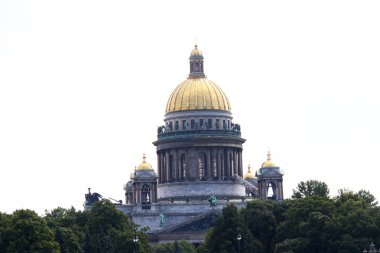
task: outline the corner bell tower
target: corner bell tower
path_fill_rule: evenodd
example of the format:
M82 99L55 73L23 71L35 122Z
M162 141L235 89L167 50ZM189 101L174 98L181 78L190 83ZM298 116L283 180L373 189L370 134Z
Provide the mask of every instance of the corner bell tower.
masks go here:
M284 172L272 161L270 152L268 149L267 160L262 165L260 169L256 171L257 180L258 186L259 198L266 199L272 199L277 201L281 201L284 199L283 194L283 178Z

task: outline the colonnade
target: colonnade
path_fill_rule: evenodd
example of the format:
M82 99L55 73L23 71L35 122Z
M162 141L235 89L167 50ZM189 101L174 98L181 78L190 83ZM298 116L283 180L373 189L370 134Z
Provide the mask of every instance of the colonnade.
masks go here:
M235 173L242 177L243 176L242 165L242 148L222 147L214 147L212 148L198 148L176 149L171 149L161 150L157 152L158 160L157 166L159 175L159 183L178 182L185 181L230 180Z

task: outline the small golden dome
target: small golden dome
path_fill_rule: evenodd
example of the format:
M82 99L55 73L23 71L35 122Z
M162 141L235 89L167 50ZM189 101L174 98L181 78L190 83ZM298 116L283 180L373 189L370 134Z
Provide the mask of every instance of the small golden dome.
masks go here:
M268 149L267 159L268 160L263 163L262 164L261 168L276 167L278 166L271 160L271 154L269 150Z
M137 168L137 170L153 170L153 167L151 166L152 165L146 162L146 157L144 153L143 155L143 161Z
M230 111L231 109L230 104L226 96L219 86L210 80L206 78L188 78L176 87L170 96L166 108L166 113L170 112L188 110L221 110Z
M254 172L253 174L251 171L251 166L249 163L248 167L248 171L244 176L245 179L251 179L255 178Z
M190 58L192 56L203 56L201 50L200 51L195 43L195 47L191 52Z

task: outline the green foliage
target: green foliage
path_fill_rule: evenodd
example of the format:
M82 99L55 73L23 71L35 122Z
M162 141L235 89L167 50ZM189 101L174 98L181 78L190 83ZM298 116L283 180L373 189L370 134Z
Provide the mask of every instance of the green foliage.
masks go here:
M276 219L274 212L275 207L276 203L270 200L265 201L259 199L248 202L246 207L241 210L242 219L243 219L248 229L252 234L254 238L260 242L264 247L264 252L273 252L274 242L274 238L277 224Z
M61 253L71 252L76 253L101 253L103 252L112 253L133 252L135 246L141 252L151 252L151 248L148 243L148 239L145 228L140 229L130 222L128 216L115 208L113 204L107 200L103 200L95 203L90 211L77 211L73 208L69 209L57 208L45 214L45 219L47 223L53 230L55 234L55 239L59 244ZM138 242L134 244L133 239L135 236L135 228Z
M222 216L218 218L217 222L215 227L208 232L205 243L206 247L209 252L218 253L234 253L239 251L239 245L240 247L240 252L250 252L253 250L255 252L264 252L263 250L264 246L258 240L254 240L251 233L247 228L244 223L242 218L237 209L234 205L231 204L224 208L222 212ZM241 237L240 243L237 239L237 234L240 234L242 238Z
M290 253L354 253L361 252L372 242L380 246L380 208L376 206L376 200L370 192L362 190L356 193L348 190L340 190L338 196L332 199L328 195L328 188L325 183L313 180L300 183L292 198L281 202L254 200L247 203L246 207L238 211L231 206L223 209L223 216L219 218L215 227L209 230L205 242L197 249L197 253L226 252L237 252L236 241L233 239L237 232L235 227L239 226L251 237L249 243L241 241L242 245L241 252Z
M194 253L196 252L194 247L191 243L181 240L183 241L178 242L176 241L172 243L158 244L154 245L153 248L153 252L156 253L177 253L175 252L182 253Z
M86 235L86 230L85 228L88 220L89 212L85 212L77 211L73 208L69 209L59 207L52 210L50 213L46 212L44 217L49 227L53 230L55 235L55 239L60 245L60 253L80 253L84 252L84 246Z
M11 223L11 216L7 214L3 213L0 213L0 252L6 252L9 242L10 229Z
M17 210L12 214L7 222L8 227L2 236L2 252L9 253L17 252L20 253L59 253L59 247L58 243L54 241L54 235L50 228L47 226L46 222L33 211L29 210Z
M326 183L315 180L309 180L305 182L303 181L302 181L298 184L296 190L293 190L293 193L292 198L296 199L299 198L314 196L320 196L327 197L329 193L329 189Z

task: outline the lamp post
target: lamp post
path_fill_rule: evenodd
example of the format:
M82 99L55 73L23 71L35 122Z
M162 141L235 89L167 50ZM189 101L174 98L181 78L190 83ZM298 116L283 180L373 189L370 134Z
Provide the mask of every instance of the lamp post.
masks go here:
M237 238L238 241L238 252L240 253L240 241L242 238L241 234L239 233L238 232L236 240Z
M137 231L137 227L134 227L134 236L133 240L134 248L134 253L137 253L137 244L138 240Z

